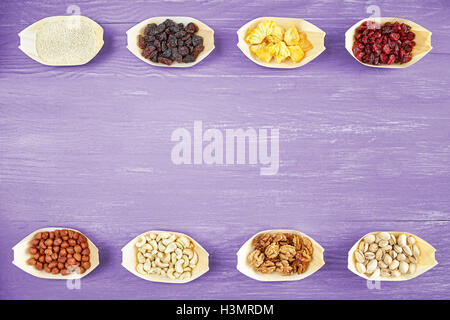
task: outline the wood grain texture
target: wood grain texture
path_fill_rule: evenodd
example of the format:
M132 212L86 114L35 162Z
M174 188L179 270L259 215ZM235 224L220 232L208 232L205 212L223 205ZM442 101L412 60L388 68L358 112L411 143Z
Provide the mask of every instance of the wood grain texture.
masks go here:
M382 15L408 18L432 30L433 51L413 66L404 70L376 70L357 63L344 49L344 31L367 14L364 1L118 1L76 1L82 13L100 23L105 29L105 44L97 57L85 66L66 68L45 67L31 60L18 49L18 32L35 21L47 16L65 14L67 5L56 1L20 1L4 0L0 5L0 253L9 258L0 260L0 298L131 299L235 298L358 299L449 299L450 130L449 126L450 8L448 1L380 1ZM192 128L194 120L202 120L205 128L240 128L270 126L280 128L280 170L277 176L265 177L259 176L259 166L175 166L170 159L172 131L179 127ZM65 283L35 279L12 265L12 246L32 231L45 226L68 226L84 232L100 249L101 265L82 281L81 290L68 290ZM294 228L313 236L325 249L326 266L310 278L294 283L259 283L236 272L236 250L255 232L271 228ZM347 250L365 233L381 229L406 231L417 234L437 248L438 267L417 278L404 283L382 283L381 290L368 290L366 282L346 269ZM210 272L194 282L180 286L148 283L135 277L120 266L120 248L136 235L150 229L167 229L190 234L211 253ZM150 67L137 59L126 49L126 30L145 18L161 15L183 15L198 18L216 30L216 50L194 68L182 70ZM268 15L298 17L308 20L327 32L325 53L306 66L292 71L266 69L253 64L237 49L236 29L255 17Z

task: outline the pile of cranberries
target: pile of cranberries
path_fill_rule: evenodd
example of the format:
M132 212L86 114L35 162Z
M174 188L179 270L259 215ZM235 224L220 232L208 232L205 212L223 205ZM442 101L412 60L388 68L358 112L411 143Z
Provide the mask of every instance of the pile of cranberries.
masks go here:
M375 65L385 64L390 65L396 63L408 63L412 58L412 50L416 43L414 42L415 34L409 30L412 28L406 24L397 22L391 23L390 22L380 25L373 22L364 21L356 30L354 38L354 43L352 48L354 56L360 61L364 63Z

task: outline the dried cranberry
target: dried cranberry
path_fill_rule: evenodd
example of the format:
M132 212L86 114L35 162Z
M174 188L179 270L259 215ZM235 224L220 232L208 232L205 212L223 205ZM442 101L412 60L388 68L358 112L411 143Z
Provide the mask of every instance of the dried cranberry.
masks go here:
M391 33L390 36L391 39L395 41L396 41L400 38L400 34L398 33Z
M396 58L394 54L391 54L389 57L388 61L387 62L388 65L390 65L394 63Z
M389 54L391 50L388 44L385 44L382 49L382 50L385 54Z
M409 32L407 35L407 39L410 40L414 40L415 38L415 34L413 32Z
M409 30L412 28L405 24L401 24L397 22L393 23L386 23L381 26L371 22L369 23L365 22L356 29L354 39L354 43L352 47L352 51L355 57L362 62L376 65L383 64L404 63L410 61L412 57L411 53L415 44L415 34ZM187 45L194 56L198 55L196 51L194 55L189 42Z

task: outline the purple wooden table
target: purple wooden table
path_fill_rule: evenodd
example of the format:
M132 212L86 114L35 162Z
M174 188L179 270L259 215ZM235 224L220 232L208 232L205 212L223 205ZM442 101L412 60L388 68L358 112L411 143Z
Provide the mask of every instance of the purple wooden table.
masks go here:
M444 0L423 1L417 0L379 1L382 16L395 16L410 19L431 30L434 50L414 66L401 70L374 69L363 66L353 59L344 48L344 32L357 21L368 16L366 1L244 1L240 0L194 1L75 1L83 14L97 21L105 30L105 45L96 58L87 65L76 67L47 67L32 61L18 49L18 31L45 16L64 15L70 2L2 0L0 4L0 218L0 299L40 298L87 299L202 299L211 298L264 299L395 299L450 298L450 196L450 76L450 4ZM276 176L259 176L259 165L174 165L171 160L171 133L180 126L192 130L194 120L202 120L204 128L241 128L270 126L280 129L280 170ZM100 249L101 266L81 281L80 290L68 290L65 282L34 278L12 265L12 246L33 230L47 226L67 226L83 231ZM245 277L235 269L236 252L245 240L258 231L271 228L294 228L311 236L324 246L326 264L319 272L301 282L279 283L261 283ZM368 289L366 282L346 269L347 251L359 237L372 230L395 230L415 233L437 248L438 266L418 278L402 283L382 283L380 289ZM121 267L121 247L137 234L152 229L166 229L188 233L210 251L210 272L185 286L144 282ZM177 70L147 66L126 49L126 29L147 18L160 15L182 15L196 17L216 30L216 50L194 68ZM326 51L314 61L300 69L274 70L258 66L247 59L236 46L236 30L250 19L268 15L304 18L326 31Z

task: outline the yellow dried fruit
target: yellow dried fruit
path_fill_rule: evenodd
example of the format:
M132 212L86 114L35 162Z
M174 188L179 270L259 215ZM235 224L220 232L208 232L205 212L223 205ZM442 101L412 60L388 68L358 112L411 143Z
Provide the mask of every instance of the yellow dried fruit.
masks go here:
M257 27L259 29L263 32L264 32L266 36L272 34L273 30L274 29L276 25L274 21L272 20L266 20L266 21L259 23Z
M259 44L263 42L266 36L266 35L261 29L257 28L250 30L245 39L248 43L253 44Z
M255 54L261 59L266 62L270 62L273 56L271 52L269 52L267 45L263 44L259 44L257 45L252 45L250 48L251 51Z
M299 31L295 26L290 26L285 32L284 28L278 25L272 20L267 20L258 24L255 28L248 31L245 41L250 44L250 51L263 61L270 62L273 57L278 64L290 57L295 64L304 58L306 51L312 49L312 44L308 41L305 33Z
M245 39L248 43L253 44L259 44L263 42L266 38L267 37L271 35L274 30L276 26L275 22L271 20L268 20L258 24L255 28L250 30L247 35Z
M304 58L305 54L301 47L297 45L293 46L288 46L289 51L290 53L290 57L294 63L296 63L300 61Z
M305 52L312 49L313 47L313 46L309 40L308 41L306 33L300 32L299 36L300 38L298 44L302 49Z
M300 37L297 28L294 26L290 26L284 35L284 41L288 46L292 46L297 45L300 39Z
M279 42L283 40L284 34L284 29L280 26L279 26L274 23L271 31L269 35L267 36L276 41L271 41L274 42Z
M274 57L277 63L280 63L289 57L290 53L289 49L283 41L280 41L279 43L273 44L268 45L268 49L269 51Z

